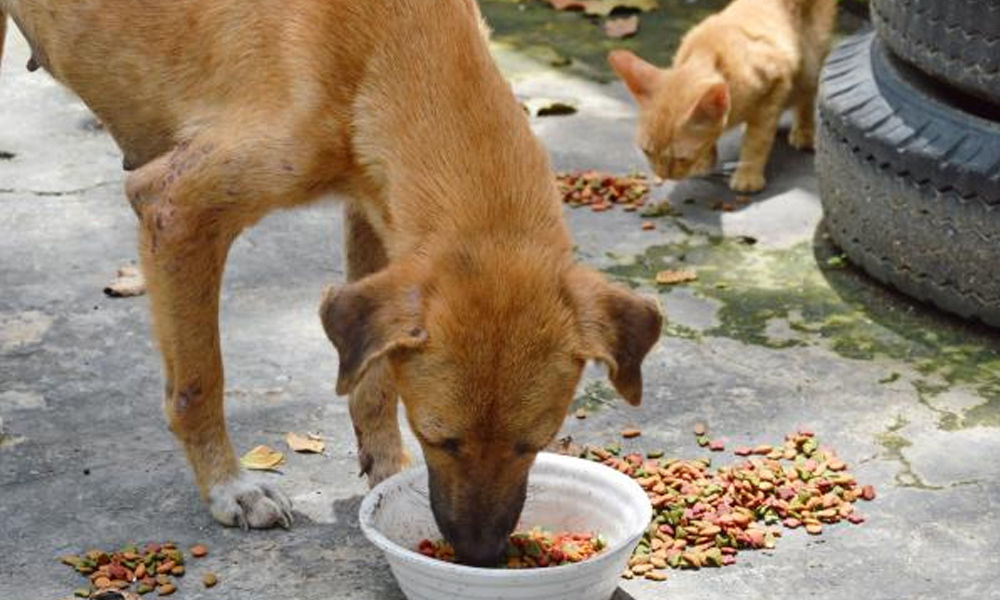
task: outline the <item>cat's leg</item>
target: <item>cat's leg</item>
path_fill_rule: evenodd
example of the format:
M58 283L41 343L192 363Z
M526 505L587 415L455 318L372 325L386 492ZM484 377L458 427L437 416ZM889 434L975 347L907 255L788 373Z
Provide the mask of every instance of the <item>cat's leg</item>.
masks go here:
M789 132L788 142L793 147L799 150L810 150L814 147L815 125L815 104L817 92L816 86L812 85L798 90L793 100L794 119L792 127Z
M791 86L789 82L780 82L774 89L760 104L756 112L747 121L738 167L730 180L730 186L733 191L744 193L760 192L766 186L765 170L777 131L779 118L787 101Z

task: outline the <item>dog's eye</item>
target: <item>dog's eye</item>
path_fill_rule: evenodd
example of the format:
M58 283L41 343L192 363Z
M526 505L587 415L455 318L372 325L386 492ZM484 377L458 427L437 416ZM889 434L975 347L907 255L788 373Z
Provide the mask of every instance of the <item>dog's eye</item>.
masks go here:
M456 438L447 438L435 445L441 449L449 453L453 454L457 453L460 447L460 440Z

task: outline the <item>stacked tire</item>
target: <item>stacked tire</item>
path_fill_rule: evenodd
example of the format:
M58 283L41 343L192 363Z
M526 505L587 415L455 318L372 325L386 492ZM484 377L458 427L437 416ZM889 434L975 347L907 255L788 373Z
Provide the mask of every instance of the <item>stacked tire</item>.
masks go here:
M853 262L876 278L912 296L959 315L1000 327L1000 0L870 0L874 30L847 39L833 51L822 74L817 139L817 170L829 235Z

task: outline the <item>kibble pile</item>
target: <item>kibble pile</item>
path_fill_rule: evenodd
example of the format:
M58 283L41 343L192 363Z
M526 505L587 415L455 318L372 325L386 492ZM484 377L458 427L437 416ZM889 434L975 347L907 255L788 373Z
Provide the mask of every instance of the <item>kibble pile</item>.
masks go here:
M661 452L621 455L620 446L586 447L580 456L605 464L633 478L646 490L654 510L653 520L633 554L623 575L627 579L639 576L658 581L665 580L667 568L720 567L735 564L740 550L774 548L784 528L804 528L809 534L820 535L824 526L846 521L858 525L866 520L854 509L857 500L873 500L876 492L872 486L860 486L831 448L822 448L812 431L801 430L787 435L783 444L738 448L735 454L750 457L733 465L712 469L709 458L691 460L663 459ZM707 439L704 426L698 426L695 433L700 443Z
M81 555L64 556L59 560L89 579L89 586L78 589L73 593L78 597L86 598L95 597L108 590L124 590L131 589L142 596L155 590L159 596L169 596L178 590L175 578L184 576L186 572L184 553L172 541L161 544L151 543L140 549L132 544L118 551L90 550ZM218 581L217 575L206 571L202 576L202 582L205 587L213 587ZM190 550L193 557L202 558L209 553L204 545L195 545Z
M574 207L587 205L595 212L602 212L610 209L614 205L621 205L625 211L634 211L642 207L649 193L649 185L647 179L642 174L634 174L626 176L618 176L604 172L594 171L580 171L582 172L561 173L557 175L557 180L564 202Z

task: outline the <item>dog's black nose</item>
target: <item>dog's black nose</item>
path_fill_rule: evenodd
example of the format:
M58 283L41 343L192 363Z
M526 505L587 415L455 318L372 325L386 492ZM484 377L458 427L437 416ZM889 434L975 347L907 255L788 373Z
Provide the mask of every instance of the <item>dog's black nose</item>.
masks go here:
M457 561L468 566L494 568L500 566L506 551L506 535L498 540L471 540L467 542L457 541L454 545Z

